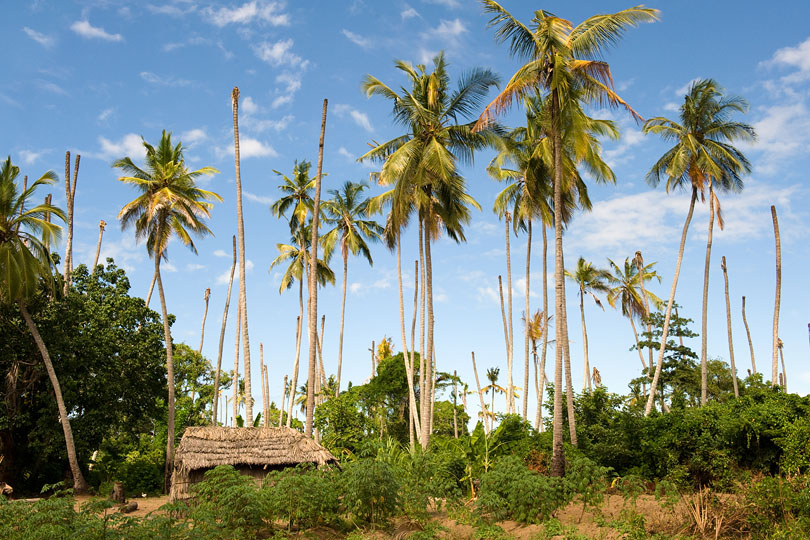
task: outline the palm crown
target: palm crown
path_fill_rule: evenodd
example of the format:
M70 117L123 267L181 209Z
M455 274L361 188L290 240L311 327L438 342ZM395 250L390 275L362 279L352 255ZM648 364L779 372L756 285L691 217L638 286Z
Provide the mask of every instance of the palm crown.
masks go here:
M638 272L638 266L627 257L622 266L609 259L608 260L613 275L608 279L613 286L609 291L607 297L608 303L615 309L619 303L624 317L640 319L646 315L645 303L640 288L642 280L646 282L655 279L660 283L661 278L652 267L657 263L650 263L642 267L642 271ZM655 308L660 308L664 302L652 292L645 289L644 293Z
M361 197L366 185L347 181L343 186L342 190L330 190L332 199L325 201L322 207L327 215L325 222L334 224L334 228L324 234L321 240L325 250L325 258L329 259L334 249L339 245L341 254L345 259L350 251L354 255L361 253L371 265L373 261L367 244L366 239L376 242L384 230L376 221L365 219L368 215L368 200Z

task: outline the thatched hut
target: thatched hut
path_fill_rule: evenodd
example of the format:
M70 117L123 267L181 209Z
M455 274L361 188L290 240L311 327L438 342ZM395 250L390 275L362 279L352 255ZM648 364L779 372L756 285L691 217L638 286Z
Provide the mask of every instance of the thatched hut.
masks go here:
M336 458L327 450L298 431L286 427L272 428L236 427L209 427L187 427L176 450L170 495L172 500L183 499L191 496L190 486L202 480L205 472L219 465L231 465L241 473L253 478L260 487L268 472L303 463L309 463L319 466L338 463Z

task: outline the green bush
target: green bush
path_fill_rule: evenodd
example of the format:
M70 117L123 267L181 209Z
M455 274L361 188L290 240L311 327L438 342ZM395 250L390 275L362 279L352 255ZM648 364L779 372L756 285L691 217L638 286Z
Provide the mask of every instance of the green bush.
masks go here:
M193 522L195 531L199 534L208 534L231 538L253 538L264 525L263 517L266 513L264 503L254 482L250 477L241 474L229 465L222 465L206 472L202 481L194 486L195 495L189 518Z
M529 470L521 460L513 455L499 459L493 468L481 477L479 507L497 521L511 519L523 523L539 523L550 517L553 511L566 502L560 479L544 476Z
M293 527L308 528L324 524L332 524L337 521L340 511L340 504L336 471L320 470L309 464L303 464L296 467L272 472L268 475L261 490L261 496L271 519L284 519L288 524L288 530Z
M763 538L777 537L782 538L810 537L810 480L806 477L799 477L791 479L785 479L778 477L766 477L748 487L745 493L746 513L746 521L754 537ZM792 536L783 536L789 530Z
M363 458L347 465L341 477L343 490L345 507L358 521L371 524L373 526L383 524L387 518L395 514L398 508L398 494L400 486L395 470L388 462L367 458Z

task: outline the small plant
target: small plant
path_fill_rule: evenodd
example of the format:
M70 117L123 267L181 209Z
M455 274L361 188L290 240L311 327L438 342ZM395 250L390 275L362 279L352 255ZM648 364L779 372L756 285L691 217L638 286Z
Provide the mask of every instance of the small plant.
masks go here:
M382 525L390 516L394 515L398 507L398 493L400 486L393 467L386 462L365 458L348 464L342 475L343 499L347 509L358 521L370 524L374 526Z
M253 538L264 525L263 517L266 512L257 488L252 479L241 474L229 465L221 465L205 473L203 481L194 486L195 496L194 505L189 516L199 534L207 533L236 538Z
M323 524L332 524L337 521L340 510L339 493L337 489L337 474L331 470L320 470L309 464L303 464L296 467L272 472L267 476L261 491L261 495L269 515L274 519L284 519L288 524L288 531L295 527L308 528Z
M521 523L538 523L548 518L559 507L567 501L559 479L546 477L529 470L520 459L514 456L508 456L500 459L490 471L483 475L481 480L480 497L477 503L481 509L487 512L496 520L513 519Z

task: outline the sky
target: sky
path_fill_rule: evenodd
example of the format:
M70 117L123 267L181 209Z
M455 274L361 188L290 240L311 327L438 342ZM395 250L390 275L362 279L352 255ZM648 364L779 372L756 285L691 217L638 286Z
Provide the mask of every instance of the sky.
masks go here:
M236 224L231 89L240 87L241 172L246 236L248 314L255 399L260 405L259 344L269 369L270 399L279 403L283 377L293 369L297 290L278 293L281 270L269 268L280 243L290 240L286 221L274 218L268 208L279 197L280 172L290 174L295 160L316 161L323 98L329 100L324 153L324 197L347 181L367 181L375 166L356 162L372 141L386 141L403 133L392 121L390 101L364 96L360 84L368 73L398 89L407 79L393 67L396 59L425 63L444 50L454 82L472 67L488 67L506 81L520 65L495 38L480 4L469 0L440 0L315 2L166 0L159 2L36 0L6 4L0 26L7 44L0 94L0 115L8 129L0 130L0 149L32 179L52 169L60 176L52 201L64 208L64 151L82 154L75 203L75 264L92 262L101 218L108 223L101 252L127 271L134 295L146 296L154 266L130 229L122 232L115 216L136 194L110 165L119 157L143 158L142 138L156 144L164 128L182 143L189 168L212 166L221 172L200 182L225 200L213 208L209 224L214 236L196 240L197 255L175 241L161 267L169 311L177 316L172 339L198 347L206 287L212 288L203 353L215 363ZM739 305L744 294L758 369L769 372L775 288L775 251L770 205L776 205L782 237L782 297L780 327L790 391L810 393L808 346L807 229L810 223L806 174L810 160L810 34L805 23L808 5L793 1L790 9L762 10L759 2L689 0L648 5L661 10L660 21L632 29L606 54L620 95L642 116L675 118L690 82L711 76L731 94L745 97L751 109L738 119L756 127L758 141L739 145L753 164L742 193L721 194L725 230L715 229L710 274L708 356L727 360L729 355L720 257L727 257L736 363L741 376L752 366ZM592 114L615 120L622 133L619 141L605 141L603 156L616 173L616 185L590 184L593 211L577 215L564 235L566 263L571 268L580 255L600 267L642 251L646 262L654 262L663 281L648 288L667 299L690 194L649 187L644 175L668 147L620 110L594 110ZM481 205L466 230L466 244L440 238L433 249L438 370L458 373L474 389L470 353L474 350L481 378L488 367L500 367L501 385L506 377L506 356L497 287L498 274L506 274L504 227L491 208L501 186L485 173L492 151L481 151L463 172L470 193ZM343 383L361 384L371 373L370 344L389 335L401 351L395 255L378 244L372 248L373 268L362 258L350 258L343 358ZM585 299L591 362L611 391L623 393L641 370L628 320L607 305L605 310ZM698 203L690 230L676 300L699 333L708 206ZM620 1L503 1L504 7L526 24L541 7L576 23L591 15L631 7ZM514 292L515 385L522 386L526 236L511 237ZM319 313L325 314L324 359L328 373L336 372L341 290L340 260L334 259L337 283L319 292ZM573 382L581 388L583 353L576 287L567 287ZM404 298L413 297L413 261L418 257L416 231L411 228L403 239ZM540 234L537 228L532 248L530 283L531 312L540 307ZM222 367L232 369L235 313L231 310ZM500 120L509 127L521 124L520 110L514 108ZM699 337L686 342L699 353ZM378 194L383 188L372 184L367 193Z

